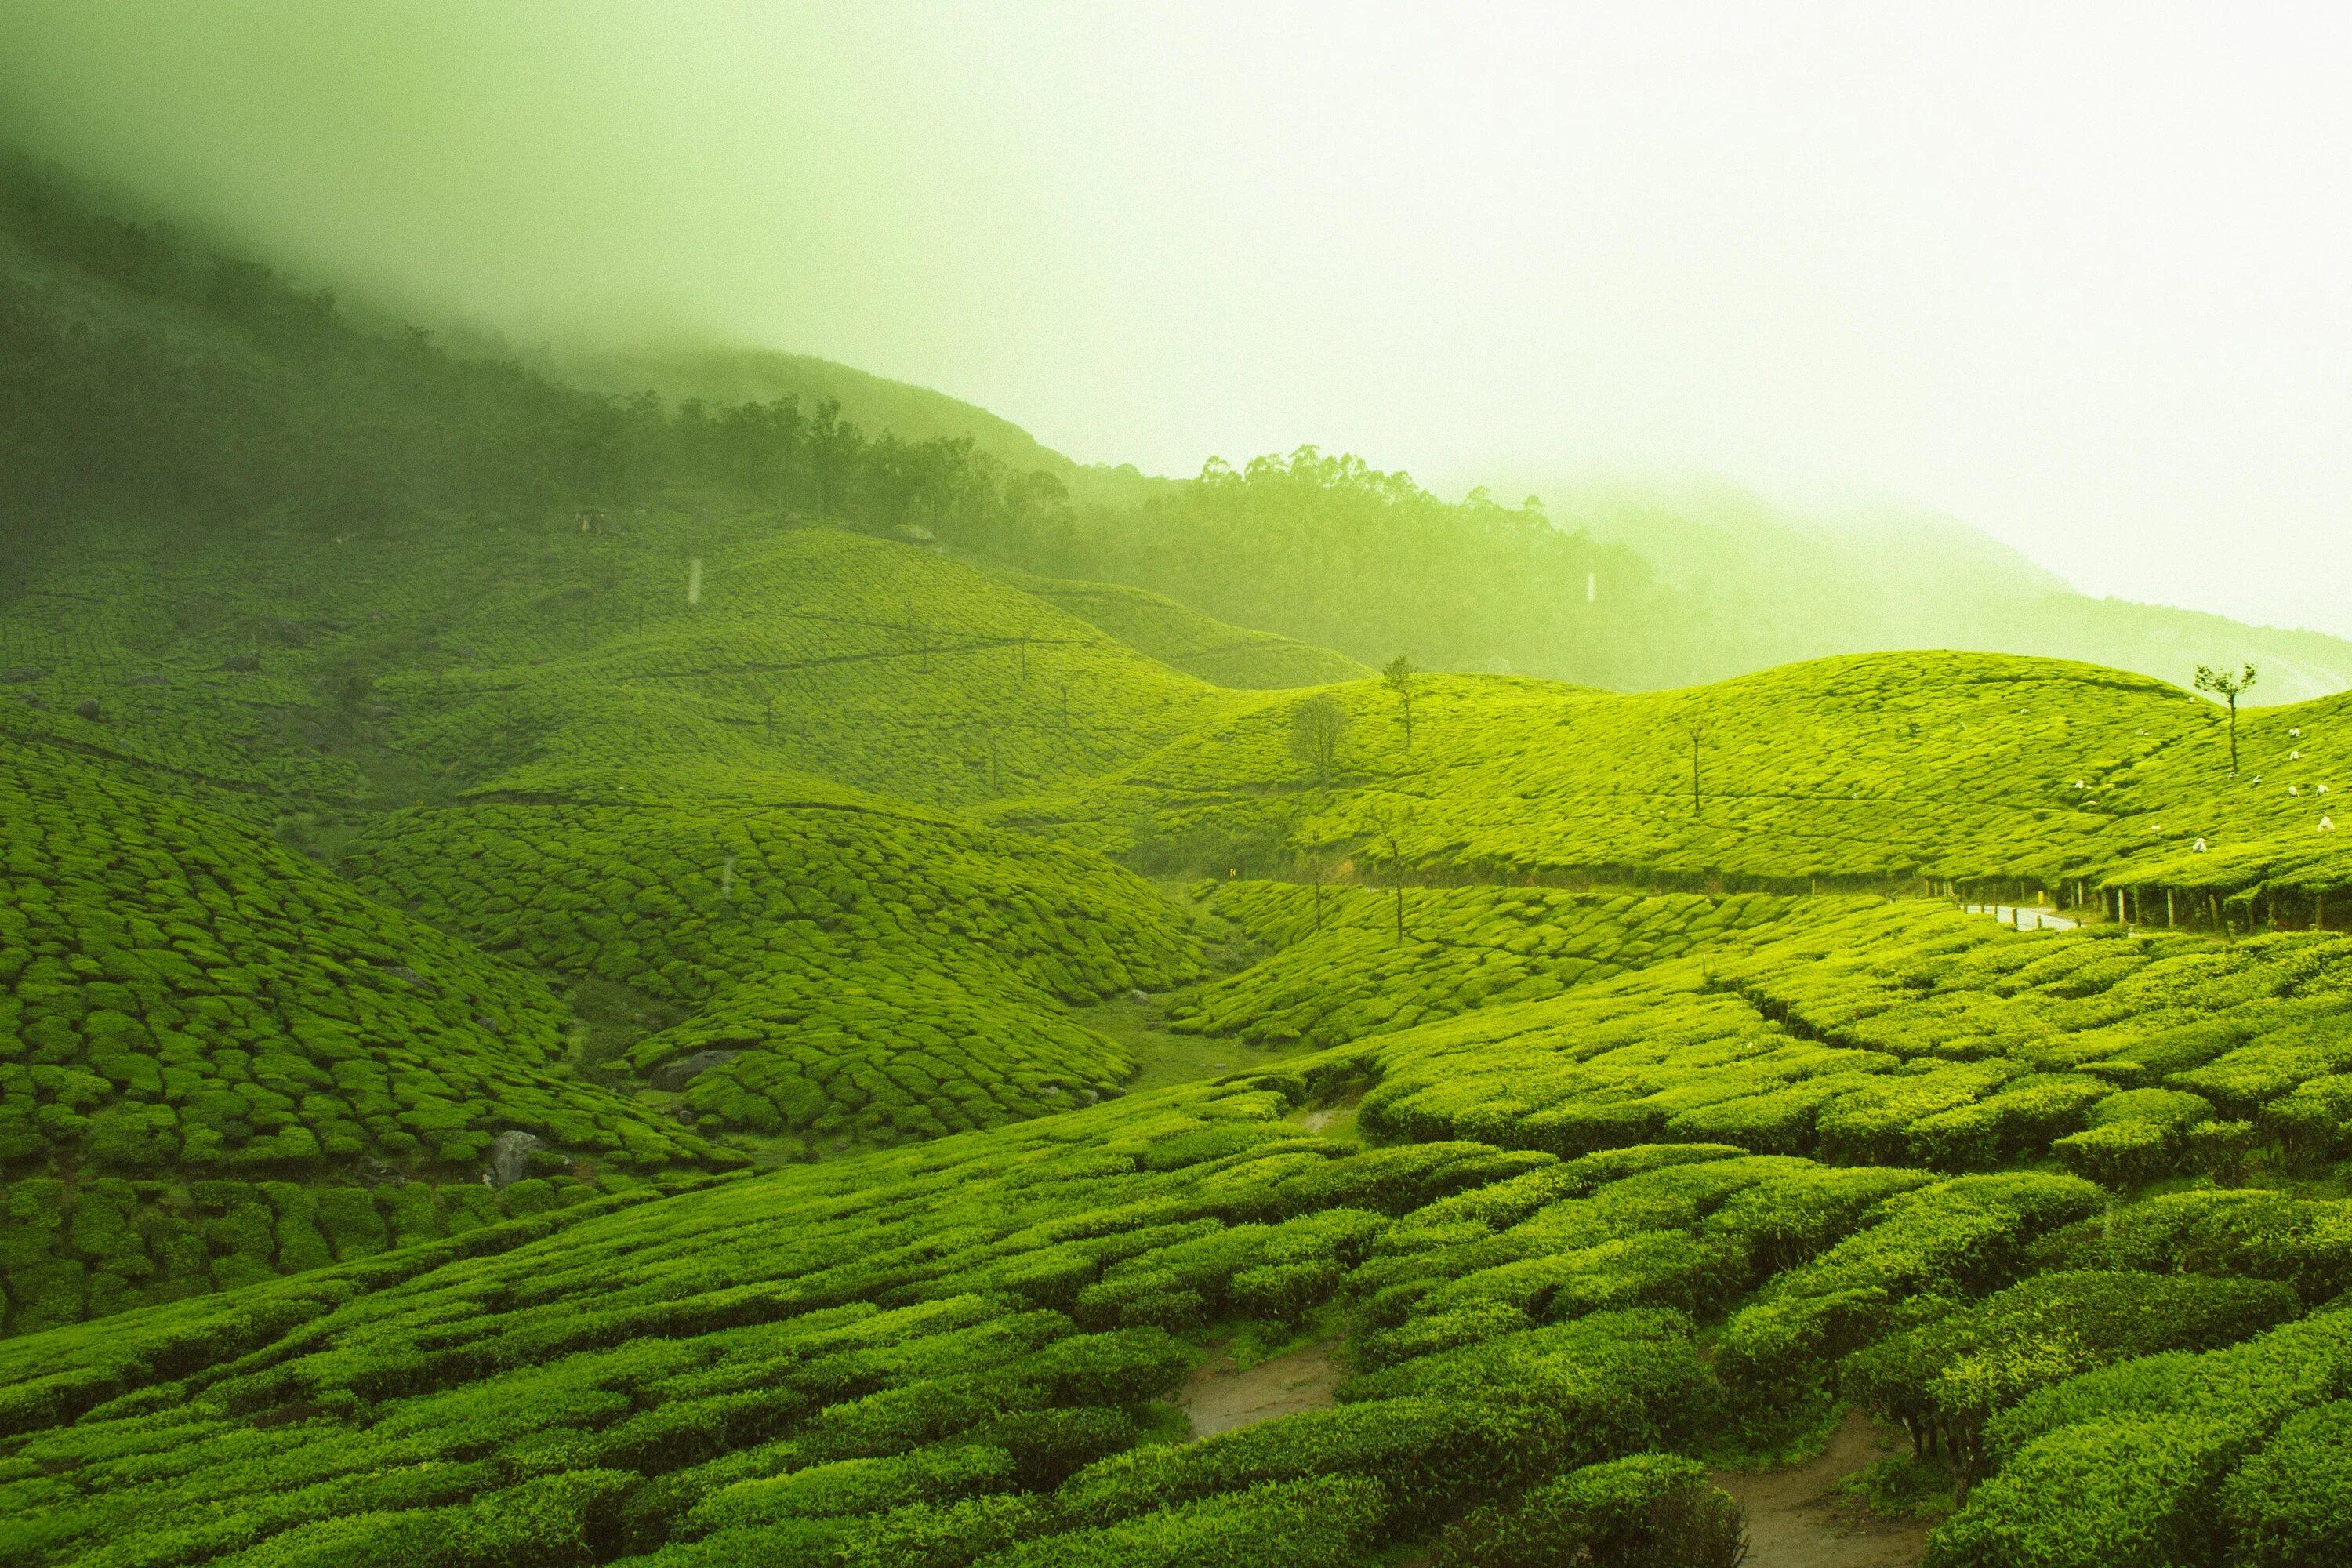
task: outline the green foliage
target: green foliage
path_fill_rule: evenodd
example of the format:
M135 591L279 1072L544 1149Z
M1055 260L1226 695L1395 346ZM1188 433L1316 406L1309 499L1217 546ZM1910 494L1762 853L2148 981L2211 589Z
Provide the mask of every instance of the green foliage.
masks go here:
M13 1028L0 1042L0 1160L18 1170L70 1154L126 1175L218 1172L311 1175L365 1157L472 1176L494 1133L513 1127L629 1168L718 1158L711 1146L619 1096L569 1081L557 1071L561 1014L541 984L442 932L374 906L317 868L236 826L49 752L24 747L0 760L0 815L10 823L1 918L10 952L0 977Z
M1838 1373L1839 1391L1910 1431L1918 1453L1945 1453L1965 1486L1985 1471L1984 1426L1993 1415L2032 1393L2095 1365L2164 1351L2200 1351L2233 1343L2300 1314L2301 1303L2285 1286L2259 1281L2125 1272L2044 1273L1847 1356Z
M1587 895L1490 887L1425 890L1412 900L1407 944L1394 942L1391 899L1358 886L1317 890L1277 882L1234 881L1197 888L1202 907L1259 942L1280 944L1281 951L1239 973L1204 987L1170 1013L1176 1032L1234 1037L1254 1044L1336 1046L1475 1008L1545 999L1586 981L1605 978L1686 952L1750 926L1787 917L1787 900L1753 896L1717 900L1691 896Z
M1512 1508L1481 1510L1442 1538L1432 1558L1437 1568L1554 1568L1558 1564L1604 1563L1632 1568L1738 1568L1747 1550L1739 1511L1733 1499L1707 1482L1706 1468L1693 1460L1666 1455L1643 1454L1582 1468L1533 1489Z
M2331 1165L2352 1149L2352 942L2320 929L2352 866L2317 823L2342 700L2243 715L2232 779L2226 714L2154 680L1990 654L1837 658L1666 694L1365 666L1133 589L985 572L929 545L1129 576L1372 656L1466 664L1528 626L1594 673L1654 661L1654 593L1631 554L1477 496L1460 506L1312 450L1164 488L1141 519L1094 516L961 443L860 432L826 405L614 402L354 328L322 298L8 185L9 224L34 275L0 289L1 499L44 521L0 562L0 1563L41 1563L1346 1564L1433 1546L1439 1563L1731 1563L1739 1524L1693 1455L1733 1426L1769 1437L1843 1397L1904 1420L1972 1494L1936 1538L1938 1564L2316 1563L2342 1556L2352 1231ZM1179 1443L1199 1345L1322 1340L1349 1373L1335 1405ZM1291 1048L1277 1069L1122 1094L1167 1032ZM1952 885L2114 910L2117 921L2030 937L1931 897ZM545 1141L500 1189L475 1180L505 1129ZM1215 879L1172 900L1107 858ZM2175 1190L2189 1173L2304 1186Z
M2222 1488L2221 1500L2237 1561L2254 1568L2311 1568L2352 1558L2352 1400L2338 1400L2293 1416Z
M2122 1362L2036 1393L1989 1424L1985 1441L2003 1466L1930 1541L1929 1568L2022 1562L2140 1568L2187 1562L2250 1561L2269 1530L2285 1546L2299 1530L2327 1529L2326 1493L2302 1520L2267 1501L2263 1470L2234 1494L2234 1509L2212 1506L2229 1476L2299 1414L2326 1405L2352 1384L2352 1316L2321 1312L2228 1349ZM2297 1429L2298 1443L2317 1435L2316 1424ZM2292 1447L2275 1462L2294 1463Z
M684 1021L639 1040L628 1058L642 1072L707 1051L731 1053L693 1073L685 1103L700 1119L756 1131L881 1140L940 1135L1115 1094L1134 1066L1124 1051L1069 1018L1063 1005L1188 978L1198 968L1193 940L1148 885L1097 860L1009 835L917 817L814 804L750 816L590 805L488 805L400 813L352 850L360 887L504 951L521 950L545 967L615 981L677 1008Z

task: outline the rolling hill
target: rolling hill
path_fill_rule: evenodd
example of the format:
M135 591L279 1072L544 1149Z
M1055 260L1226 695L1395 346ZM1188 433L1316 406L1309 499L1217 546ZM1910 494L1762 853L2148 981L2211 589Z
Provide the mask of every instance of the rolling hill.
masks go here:
M1801 890L1825 884L1905 889L1954 882L2045 892L2082 906L2102 887L2188 892L2264 906L2264 919L2307 920L2312 892L2343 885L2348 867L2329 815L2344 700L2248 710L2239 720L2242 768L2231 775L2225 715L2217 705L2152 679L2081 665L1987 655L1879 654L1820 660L1685 691L1621 695L1500 678L1422 677L1409 750L1398 700L1374 681L1329 689L1349 719L1328 792L1291 744L1301 693L1267 697L1081 789L991 805L991 817L1150 864L1247 863L1261 874L1292 875L1302 854L1361 858L1381 823L1394 825L1402 861L1413 875L1486 880L1617 880ZM1389 851L1378 847L1355 874L1383 876Z
M2306 1568L2352 1552L2352 944L2334 809L2341 696L2237 714L2146 674L2009 653L1853 652L1659 691L1460 670L1387 684L1365 668L1436 605L1460 647L1542 612L1580 658L1691 654L1675 563L1315 453L1148 494L1135 584L1057 576L1105 515L1057 500L1005 430L893 388L864 391L930 431L803 417L793 365L738 363L751 402L687 410L610 398L375 328L249 264L12 187L0 303L0 493L12 530L0 608L0 1564L169 1568L1531 1568L1572 1562L1727 1568L1741 1553L1738 1477L1847 1433L1874 1455L1846 1489L1906 1516L1930 1568ZM1359 640L1333 652L1150 590L1156 572L1236 584ZM2021 595L2048 585L1958 538L1951 560Z

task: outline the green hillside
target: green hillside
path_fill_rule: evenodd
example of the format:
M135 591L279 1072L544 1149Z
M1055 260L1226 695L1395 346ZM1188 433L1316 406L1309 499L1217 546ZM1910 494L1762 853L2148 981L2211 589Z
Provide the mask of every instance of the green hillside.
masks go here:
M1562 879L1801 889L1822 882L1905 889L1949 881L2046 890L2071 904L2095 903L2101 885L2196 895L2175 917L2220 923L2209 895L2261 905L2262 919L2308 924L2313 896L2352 879L2328 815L2340 699L2250 711L2240 720L2242 769L2230 775L2225 713L2182 689L2116 671L1997 656L1887 654L1815 661L1690 691L1612 695L1525 680L1421 677L1410 751L1397 698L1373 681L1335 689L1349 718L1329 793L1293 746L1293 718L1306 696L1275 696L1083 788L992 807L993 817L1153 865L1238 861L1287 876L1299 855L1317 847L1366 879L1388 874L1386 848L1368 846L1380 821L1393 821L1411 873L1491 880Z
M1266 689L1318 685L1360 679L1371 673L1368 667L1346 657L1286 637L1229 626L1160 595L1111 584L1071 582L999 571L1000 578L1088 622L1161 662L1216 685L1241 689Z
M868 430L891 432L909 441L965 440L1013 470L1051 472L1082 501L1129 506L1171 483L1149 478L1129 466L1082 465L1035 440L1025 429L983 408L928 388L896 381L810 355L723 347L698 349L659 348L626 352L580 350L560 355L557 367L564 378L619 396L650 389L674 402L694 399L711 404L767 404L789 398L811 409L834 403L843 418Z
M2312 1051L2258 1088L2247 1064L2330 1029L2294 993L2343 943L2016 935L1948 910L1874 902L1797 910L1706 979L1693 960L1328 1052L1284 1073L1178 1089L866 1160L776 1173L577 1224L547 1244L362 1287L334 1272L14 1342L0 1415L17 1434L12 1549L30 1561L257 1562L507 1562L523 1539L568 1562L1357 1563L1391 1542L1433 1540L1442 1561L1479 1561L1496 1531L1573 1532L1546 1500L1643 1483L1703 1498L1704 1470L1637 1455L1692 1448L1830 1392L1932 1426L1938 1384L1973 1356L2008 1356L1969 1462L2000 1467L1930 1549L1936 1563L1999 1563L2009 1531L2031 1525L2060 1563L2091 1563L2200 1530L2200 1472L2154 1474L2109 1424L2154 1408L2173 1442L2238 1469L2223 1542L2305 1528L2271 1474L2297 1475L2352 1363L2344 1314L2326 1303L2352 1276L2340 1200L2207 1190L2152 1198L2110 1219L2097 1182L2042 1170L1984 1174L2042 1150L2127 1189L2162 1168L2314 1158L2317 1142L2263 1153L2260 1129L2338 1074ZM1360 1366L1334 1405L1188 1445L1153 1437L1207 1328L1240 1321L1265 1336L1345 1332ZM1943 1003L2007 991L2048 1020L1955 1051ZM2114 1032L2159 996L2182 1048L2116 1061ZM1366 1080L1362 1141L1309 1131L1296 1113ZM2113 1324L2097 1342L2017 1339L2037 1323ZM1870 986L1906 997L1924 1028L1885 1025ZM2189 1242L2164 1275L2133 1272L2165 1236ZM2112 1489L2136 1489L2146 1507L2117 1516ZM1843 973L1821 973L1824 949L1853 954Z
M2334 823L2343 696L2238 713L2145 675L1990 651L1849 653L1662 691L1622 687L1790 629L1717 626L1689 562L1307 449L1116 503L1070 493L1061 461L976 411L820 365L720 357L675 366L681 402L599 394L405 333L257 267L0 171L1 509L0 784L0 1564L11 1568L1734 1568L1748 1480L1834 1497L1800 1533L1958 1568L2305 1568L2352 1559L2352 868ZM1973 572L2039 593L2032 570L1926 524L1907 572ZM1371 673L1397 653L1485 673Z
M498 805L400 812L357 841L345 860L360 889L551 971L609 982L650 998L668 1023L628 1045L625 1066L656 1081L691 1068L680 1114L730 1128L809 1139L933 1136L1115 1094L1137 1065L1124 1050L1071 1018L1067 1007L1145 985L1160 989L1198 973L1197 944L1175 910L1144 883L1099 859L1034 841L820 796L802 804L772 797L747 810L695 805Z
M571 1077L563 1012L541 983L436 930L383 909L278 844L47 748L19 745L0 757L0 816L8 823L0 928L0 1166L8 1171L6 1326L16 1331L383 1249L389 1217L403 1240L494 1219L550 1194L543 1179L495 1194L476 1179L499 1134L529 1133L541 1150L524 1168L562 1176L565 1201L596 1193L599 1176L741 1162L628 1099Z

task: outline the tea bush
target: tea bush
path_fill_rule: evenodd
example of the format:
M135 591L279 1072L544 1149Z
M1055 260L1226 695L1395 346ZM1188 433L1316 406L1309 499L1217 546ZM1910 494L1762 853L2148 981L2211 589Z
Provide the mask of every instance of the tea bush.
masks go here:
M1175 910L1136 877L1060 847L879 806L820 799L742 813L586 805L493 805L399 812L353 847L349 858L361 889L551 969L616 981L684 1011L684 1021L637 1041L628 1059L641 1072L707 1051L730 1052L691 1078L685 1104L719 1125L811 1136L932 1137L1113 1094L1134 1068L1128 1053L1071 1018L1065 1006L1142 986L1165 986L1198 973L1197 944Z
M0 760L0 816L8 821L0 949L0 1163L28 1172L70 1158L126 1177L212 1173L300 1177L370 1159L473 1178L498 1131L525 1130L558 1147L635 1170L722 1158L709 1143L625 1099L561 1074L562 1012L538 981L429 926L386 910L269 840L58 754L21 747Z

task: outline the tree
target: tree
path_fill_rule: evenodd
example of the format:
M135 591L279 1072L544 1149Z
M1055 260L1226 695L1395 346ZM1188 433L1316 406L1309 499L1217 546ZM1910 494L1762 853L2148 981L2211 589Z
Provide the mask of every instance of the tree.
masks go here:
M1420 672L1405 655L1399 653L1381 669L1381 679L1399 700L1404 731L1405 749L1409 751L1412 744L1412 706L1416 691L1416 679Z
M1291 717L1291 748L1294 755L1315 770L1321 788L1328 790L1337 751L1349 727L1348 711L1331 696L1320 695L1306 699L1294 708Z
M2231 771L2233 775L2239 771L2236 724L2238 700L2241 695L2254 686L2258 679L2258 668L2248 662L2236 677L2210 667L2200 666L2193 679L2196 689L2221 697L2228 705Z
M1329 868L1321 849L1309 850L1302 858L1302 865L1313 889L1313 929L1319 932L1322 926L1324 890Z
M1369 846L1380 849L1389 861L1395 895L1395 927L1397 942L1402 945L1405 939L1405 889L1403 840L1412 826L1412 814L1411 806L1382 804L1368 808L1366 815L1373 828Z
M1691 752L1691 790L1694 817L1700 816L1701 809L1700 747L1706 732L1706 725L1685 722L1678 726L1690 742Z

